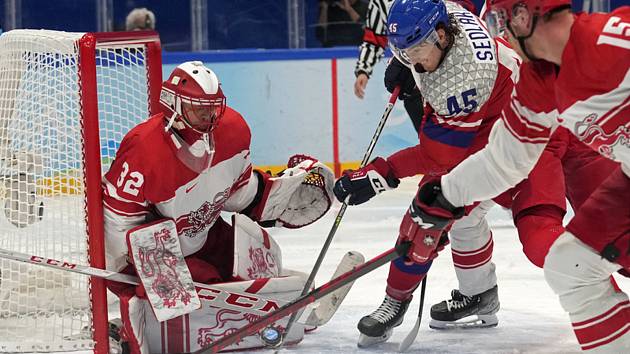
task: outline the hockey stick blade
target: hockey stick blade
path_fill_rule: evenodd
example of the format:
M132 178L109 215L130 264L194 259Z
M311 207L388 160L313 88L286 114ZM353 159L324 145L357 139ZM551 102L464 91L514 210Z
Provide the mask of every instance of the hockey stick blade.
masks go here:
M279 308L288 302L285 300L279 300L267 298L253 293L246 293L220 288L217 284L209 285L198 283L194 283L196 290L201 298L210 306L213 306L261 316L269 314L271 310ZM135 276L68 262L62 260L58 260L12 251L5 250L0 248L0 258L8 259L25 263L48 267L63 271L71 272L88 276L96 277L111 281L120 282L133 285L140 285L140 280Z
M411 243L405 242L373 258L351 271L347 272L336 278L286 304L275 311L264 316L246 325L215 342L207 348L194 352L194 354L199 354L216 353L239 341L245 337L256 333L266 327L281 319L298 311L312 302L329 294L349 283L388 263L399 256L407 254L410 247Z
M319 305L310 313L304 324L313 327L322 326L328 322L336 312L350 290L354 282L352 282L342 287L336 291L324 297L319 301ZM364 256L360 253L356 251L349 251L344 256L338 265L336 270L331 278L331 280L351 270L365 262Z
M421 289L420 299L419 312L414 326L404 339L399 345L398 352L405 352L413 343L417 337L421 321L425 296L425 293L427 277L426 274L422 282Z
M341 207L329 232L316 261L303 288L301 295L308 293L312 285L327 252L339 226L347 208L348 204L344 202ZM373 151L377 141L381 133L390 114L393 109L400 92L400 86L396 86L393 91L389 99L384 112L380 120L376 130L364 155L360 166L362 167L366 165ZM289 332L293 324L297 319L297 313L293 313L289 319L285 331L287 333Z

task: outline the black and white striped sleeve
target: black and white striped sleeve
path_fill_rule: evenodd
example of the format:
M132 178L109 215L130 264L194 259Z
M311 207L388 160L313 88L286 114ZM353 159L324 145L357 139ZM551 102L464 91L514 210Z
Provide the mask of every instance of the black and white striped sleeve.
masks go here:
M359 56L355 68L355 75L359 75L359 73L364 73L370 76L376 63L381 60L384 54L384 49L387 44L386 30L387 14L393 0L370 0L367 13L363 39L360 49Z

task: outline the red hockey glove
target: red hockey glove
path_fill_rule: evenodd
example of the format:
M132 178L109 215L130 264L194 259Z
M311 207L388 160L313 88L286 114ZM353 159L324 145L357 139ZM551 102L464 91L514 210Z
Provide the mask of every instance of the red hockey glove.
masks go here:
M342 177L337 180L333 189L334 194L339 201L344 202L349 196L348 205L357 205L366 202L377 194L397 187L400 181L394 174L390 164L383 158L378 157L369 164L355 171L349 170L344 172Z
M439 180L432 180L422 185L407 212L403 218L400 228L400 240L408 240L412 242L412 246L409 252L408 257L416 263L425 263L433 258L437 257L437 251L444 248L448 239L444 240L443 237L454 221L464 215L464 207L457 208L448 202L442 194L441 188Z

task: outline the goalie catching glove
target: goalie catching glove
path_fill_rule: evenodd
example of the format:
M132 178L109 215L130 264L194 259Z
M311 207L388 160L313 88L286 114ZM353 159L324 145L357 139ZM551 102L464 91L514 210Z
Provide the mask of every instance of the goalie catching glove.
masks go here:
M408 256L411 260L417 263L425 263L435 257L440 248L444 246L447 241L444 236L448 231L455 220L461 218L464 214L464 208L460 207L456 208L443 196L439 180L432 180L422 184L416 196L413 200L401 223L399 241L411 241L412 243Z
M400 181L395 175L389 163L383 158L377 157L369 164L355 171L351 170L344 171L343 176L336 181L333 191L335 195L340 202L344 202L349 197L347 201L348 205L357 205L366 202L377 194L397 187Z
M254 200L243 213L249 215L265 227L276 226L281 226L289 228L299 228L311 224L323 216L330 208L332 200L332 186L334 182L334 173L330 168L316 159L305 155L294 155L289 160L287 168L275 177L256 169L259 182L258 191Z

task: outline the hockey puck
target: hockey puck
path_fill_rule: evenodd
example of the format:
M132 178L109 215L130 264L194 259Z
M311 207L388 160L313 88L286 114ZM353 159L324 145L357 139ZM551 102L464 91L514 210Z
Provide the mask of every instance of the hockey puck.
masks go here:
M275 347L279 346L282 342L282 335L278 329L274 327L267 327L260 332L260 337L264 344L269 347Z

